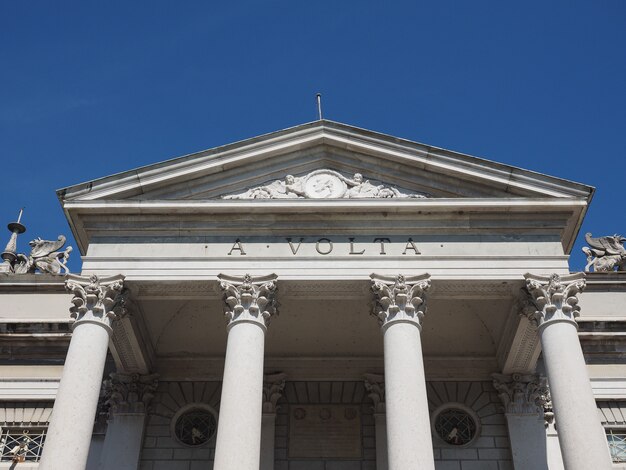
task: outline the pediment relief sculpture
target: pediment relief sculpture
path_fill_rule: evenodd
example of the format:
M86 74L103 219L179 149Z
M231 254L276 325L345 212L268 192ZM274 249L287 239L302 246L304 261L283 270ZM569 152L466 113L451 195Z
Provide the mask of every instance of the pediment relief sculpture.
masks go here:
M296 177L288 174L284 179L274 181L268 184L252 188L242 193L222 196L223 199L287 199L291 198L308 199L336 199L393 198L426 198L431 196L425 193L406 193L394 187L381 184L375 184L363 178L361 174L357 173L351 178L346 177L336 171L325 169L314 171L302 177Z
M623 243L626 242L626 237L619 235L607 236L594 238L591 233L587 233L584 237L589 247L583 247L582 250L587 257L587 264L584 271L589 272L592 267L594 272L626 271L626 250Z

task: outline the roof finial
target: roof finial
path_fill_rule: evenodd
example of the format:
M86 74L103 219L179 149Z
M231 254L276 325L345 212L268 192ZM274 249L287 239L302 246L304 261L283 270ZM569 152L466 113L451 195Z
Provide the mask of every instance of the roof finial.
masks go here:
M17 236L26 231L26 227L20 223L24 208L21 207L17 222L8 223L8 229L11 233L10 239L0 256L3 260L3 262L0 266L0 272L7 273L13 272L13 264L17 259Z
M322 115L321 98L321 93L317 93L316 95L318 112L318 119L321 120L323 119Z

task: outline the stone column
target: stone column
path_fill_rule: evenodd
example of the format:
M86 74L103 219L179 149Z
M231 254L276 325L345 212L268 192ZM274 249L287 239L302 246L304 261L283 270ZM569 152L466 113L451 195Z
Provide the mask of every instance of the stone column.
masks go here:
M435 470L421 343L421 326L425 311L424 293L430 285L430 277L427 273L420 276L406 277L400 275L393 277L372 274L372 288L376 299L374 311L379 320L384 336L384 355L388 464L389 470Z
M493 384L503 403L507 422L514 467L518 469L548 470L548 465L544 413L544 406L549 400L549 394L545 379L535 375L514 374L510 375L493 374Z
M579 314L577 294L585 288L584 273L577 273L571 275L561 276L554 274L548 277L526 274L526 287L533 304L531 309L525 312L538 327L546 371L549 383L564 465L567 470L610 469L612 464L605 435L598 417L597 409L577 332L577 324L575 319Z
M66 287L74 295L70 312L75 321L72 326L73 332L53 410L40 464L40 470L85 470L107 353L112 322L125 313L124 305L123 276L100 278L94 275L87 277L67 274Z
M276 312L276 305L274 295L276 288L276 276L272 275L253 278L249 275L238 277L219 275L220 285L224 293L224 299L227 306L225 312L228 322L228 336L220 407L214 466L214 470L258 470L260 465L260 455L262 416L264 344L266 330L271 318Z
M373 407L375 424L376 454L376 470L387 470L388 466L387 437L385 400L384 379L383 375L371 374L365 374L365 387L368 392L368 395L373 402Z
M113 373L105 383L106 394L109 407L109 419L99 466L99 470L138 470L139 462L143 441L143 437L149 402L153 397L158 384L158 375L129 375Z
M275 429L277 402L280 398L285 385L286 374L282 373L275 373L277 374L266 375L264 379L263 390L261 444L261 451L260 470L274 470Z

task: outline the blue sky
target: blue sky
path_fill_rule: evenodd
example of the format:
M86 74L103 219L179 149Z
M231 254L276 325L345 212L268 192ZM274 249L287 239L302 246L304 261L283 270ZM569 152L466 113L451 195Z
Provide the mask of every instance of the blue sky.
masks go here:
M314 93L322 92L326 118L592 185L598 188L572 256L571 268L582 269L581 237L586 230L601 235L626 232L626 162L623 139L626 134L626 4L623 0L502 2L498 1L386 2L352 1L178 2L153 0L148 2L37 1L0 3L0 144L4 177L0 185L2 225L15 219L20 206L26 206L24 221L29 231L20 238L20 249L27 251L27 241L37 236L50 239L70 232L54 191L59 188L316 119ZM77 249L70 264L74 271L80 268ZM0 244L9 235L0 228Z

